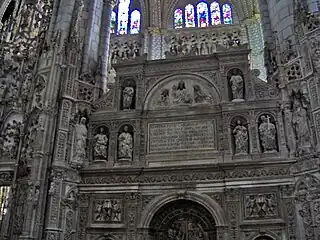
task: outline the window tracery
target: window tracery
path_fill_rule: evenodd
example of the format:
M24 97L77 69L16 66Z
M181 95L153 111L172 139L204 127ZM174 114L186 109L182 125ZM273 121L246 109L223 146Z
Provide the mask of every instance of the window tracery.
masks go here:
M182 28L183 26L183 10L181 9L176 9L174 13L174 24L175 28Z
M132 9L132 1L130 0L120 0L118 5L117 5L112 13L111 18L111 23L110 30L112 34L122 35L127 34L137 34L140 32L141 20L141 13L138 8Z
M191 4L187 4L184 9L184 13L181 8L177 8L174 12L173 20L174 24L174 28L191 27L207 27L210 25L229 24L233 24L232 8L231 4L225 2L222 6L218 1L214 1L210 3L205 1L201 1L195 6ZM184 20L183 16L184 14Z
M195 15L194 6L190 4L188 4L185 8L185 27L195 27Z
M0 186L0 222L5 215L6 215L8 206L8 199L10 190L10 186Z

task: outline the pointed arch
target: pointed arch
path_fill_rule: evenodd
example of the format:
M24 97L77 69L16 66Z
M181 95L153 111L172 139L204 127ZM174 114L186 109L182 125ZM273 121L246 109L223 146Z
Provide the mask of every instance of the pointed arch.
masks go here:
M139 10L136 9L132 11L130 17L130 34L138 34L140 32L141 18L141 14Z
M198 27L208 27L209 25L209 19L208 8L208 4L206 2L202 1L197 4L197 15Z
M118 23L117 34L121 35L129 33L128 32L128 26L129 10L130 0L120 0L118 7Z
M116 12L114 11L112 11L111 20L110 27L110 31L113 35L116 31Z
M185 11L185 26L188 27L195 27L195 10L193 5L189 4L187 6L186 4Z
M232 8L230 4L226 3L225 4L224 3L222 7L223 17L223 23L226 24L232 24L233 20L232 19Z
M221 12L219 3L217 1L213 1L215 2L212 2L210 6L211 18L211 24L213 25L217 25L221 24L222 20L221 22Z
M183 10L181 9L176 9L174 12L174 28L182 28L183 26Z

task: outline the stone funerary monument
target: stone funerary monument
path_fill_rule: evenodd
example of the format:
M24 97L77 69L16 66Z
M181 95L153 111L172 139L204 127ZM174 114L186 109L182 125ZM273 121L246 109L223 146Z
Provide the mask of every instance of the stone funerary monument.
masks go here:
M187 0L0 0L0 193L0 240L320 240L320 98L320 24L318 0Z

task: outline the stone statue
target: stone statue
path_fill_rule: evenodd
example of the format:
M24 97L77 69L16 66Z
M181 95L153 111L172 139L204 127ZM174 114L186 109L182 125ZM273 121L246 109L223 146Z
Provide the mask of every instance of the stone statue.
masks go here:
M276 143L276 128L274 124L270 122L270 117L268 116L262 116L261 119L261 123L259 127L259 131L261 144L263 148L263 152L275 152L277 148Z
M299 99L295 98L293 102L292 123L296 139L297 146L296 147L296 155L300 155L305 152L310 153L311 147L311 134L308 122L307 109L304 107Z
M172 91L173 103L176 104L190 104L192 103L192 99L191 95L187 92L184 81L180 81L178 84L178 86L174 85L173 84Z
M7 90L7 86L5 81L2 81L0 85L0 102L3 103L3 101L5 98Z
M94 147L94 158L95 160L100 159L107 159L108 138L104 133L104 129L102 128L100 128L100 133L96 134L94 138L95 142Z
M123 91L123 108L124 110L128 110L131 109L133 101L134 93L134 88L132 87L125 87Z
M236 155L243 154L248 154L248 131L246 127L242 125L241 121L239 119L237 122L237 126L234 128L233 133L235 140L235 153Z
M82 164L86 156L86 143L87 137L86 118L84 117L82 117L79 124L76 124L75 129L75 143L74 162Z
M230 79L230 83L232 92L232 98L234 102L239 101L243 101L244 89L244 82L242 76L241 76L238 74L236 69L234 69L232 74L233 74Z
M193 86L194 94L194 99L195 103L207 103L211 102L211 97L210 97L204 93L201 89L199 85L195 85Z
M133 143L133 139L131 134L128 131L128 126L124 126L124 131L119 135L118 140L118 158L123 158L132 160Z
M6 154L15 159L19 145L20 139L20 131L21 123L19 123L15 120L14 119L12 123L8 123L4 131L4 135L3 150L4 154L6 155Z
M156 105L163 106L168 106L169 104L169 89L162 89L160 95L160 99L157 100Z

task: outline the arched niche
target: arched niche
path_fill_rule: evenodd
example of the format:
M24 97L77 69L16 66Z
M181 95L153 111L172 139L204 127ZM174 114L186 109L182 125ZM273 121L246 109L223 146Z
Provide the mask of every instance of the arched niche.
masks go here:
M126 79L122 81L120 93L120 110L131 110L136 108L136 81L133 79Z
M149 235L154 237L154 239L163 240L167 240L182 239L217 240L216 224L214 218L207 209L198 203L188 200L181 199L166 204L157 211L153 217L150 223L149 230Z
M100 125L93 130L93 139L92 148L93 160L96 161L106 161L108 160L109 140L110 132L108 127L103 125Z
M236 156L246 155L250 153L249 128L247 119L242 116L237 116L233 118L232 119L230 123L231 134L233 154Z
M258 130L259 138L260 151L263 153L272 153L277 152L279 151L278 138L278 134L276 118L272 115L268 113L264 113L266 114L260 114L257 119L257 126Z
M147 94L144 104L144 110L152 110L174 108L189 107L206 106L210 106L219 104L221 100L220 95L216 87L208 80L198 75L189 73L191 74L185 74L173 75L160 80L159 80Z
M119 128L118 132L117 141L118 142L117 147L117 157L118 163L122 165L126 165L131 164L134 154L134 129L132 125L128 124L124 124Z
M237 68L231 68L227 73L227 78L229 89L229 100L233 102L239 102L244 101L245 97L245 91L246 87L245 84L245 80L244 75L241 69Z

